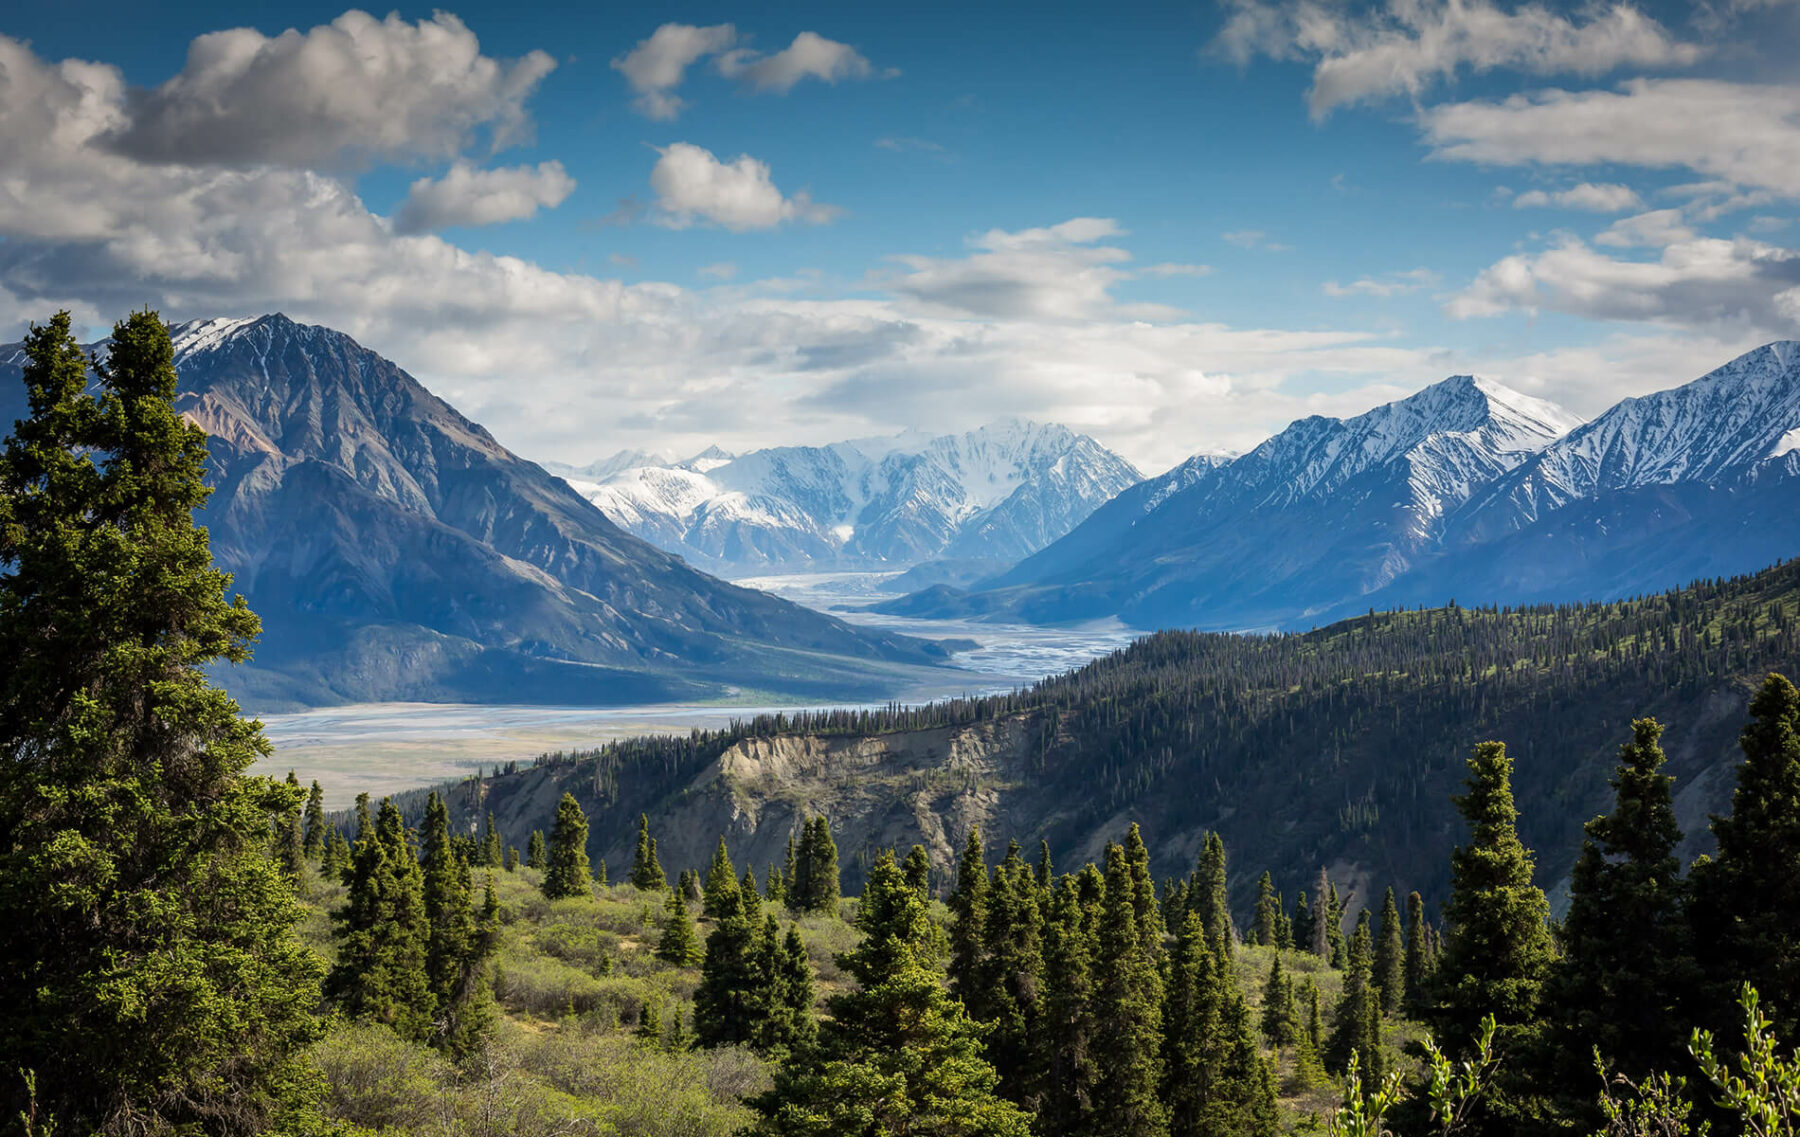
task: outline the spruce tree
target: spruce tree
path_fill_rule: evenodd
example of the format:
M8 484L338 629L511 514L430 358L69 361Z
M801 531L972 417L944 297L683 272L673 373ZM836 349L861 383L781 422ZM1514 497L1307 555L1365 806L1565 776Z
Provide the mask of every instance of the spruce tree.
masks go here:
M671 890L665 901L665 917L656 953L659 958L679 966L693 966L701 961L703 954L685 899L679 890Z
M753 1131L773 1136L852 1134L871 1137L1027 1137L1030 1117L996 1094L997 1074L982 1056L978 1029L967 1019L960 1004L944 992L924 905L889 853L883 853L871 869L857 917L864 936L859 946L838 956L839 965L855 979L855 988L831 998L831 1017L822 1027L816 1053L792 1056L778 1073L775 1088L756 1103L761 1116Z
M1207 833L1195 872L1194 891L1188 903L1198 912L1210 941L1221 941L1228 945L1232 942L1233 934L1228 902L1228 888L1226 850L1222 839L1216 831Z
M1278 1137L1279 1113L1273 1082L1266 1063L1261 1058L1247 1005L1229 974L1229 959L1216 952L1221 970L1218 982L1223 993L1219 1032L1214 1042L1208 1101L1202 1113L1198 1133L1230 1134L1234 1137Z
M1280 905L1274 890L1270 873L1265 871L1259 880L1257 901L1251 932L1251 942L1264 946L1278 946L1277 928L1281 913Z
M1036 877L1013 842L1004 861L994 869L988 888L986 924L984 930L985 962L980 971L982 1018L993 1027L987 1041L987 1055L1001 1076L1001 1091L1014 1102L1027 1102L1037 1093L1040 1077L1043 981L1042 921Z
M437 1006L428 965L430 929L425 910L423 876L399 811L390 798L383 800L375 824L354 849L349 890L345 905L335 913L334 935L339 941L338 961L325 983L325 995L349 1016L383 1023L407 1040L423 1042L431 1038Z
M421 853L423 904L427 928L426 969L436 1011L431 1041L451 1055L466 1055L478 1045L495 1016L485 965L493 953L497 931L477 919L468 863L456 852L449 833L447 807L435 792L428 797Z
M1054 868L1052 860L1050 844L1047 839L1041 839L1039 857L1035 867L1036 881L1041 889L1049 889L1054 879Z
M1315 953L1315 939L1317 931L1316 922L1311 911L1306 890L1301 890L1297 896L1295 911L1291 921L1291 930L1293 945L1296 949Z
M983 975L986 958L986 928L988 897L988 873L978 827L971 827L958 865L956 883L947 902L953 917L949 933L950 957L947 968L950 989L963 1003L970 1016L985 1022L991 1017Z
M1353 1056L1360 1057L1359 1071L1378 1084L1385 1066L1380 1042L1381 1018L1379 995L1373 984L1373 940L1366 908L1361 915L1346 952L1347 960L1341 997L1336 1009L1332 1033L1327 1043L1325 1057L1328 1065L1337 1070L1347 1069Z
M565 792L558 805L550 841L541 889L545 898L554 899L592 895L593 880L586 848L589 827L587 817L573 796Z
M1744 761L1739 765L1730 814L1710 819L1718 850L1716 858L1694 870L1695 941L1707 974L1714 977L1716 992L1708 1003L1724 1011L1734 1005L1727 989L1745 980L1758 990L1780 1037L1800 1037L1800 691L1782 675L1770 674L1749 704L1751 719L1739 736Z
M1157 900L1154 880L1151 874L1149 852L1142 838L1139 825L1134 821L1128 828L1123 851L1130 878L1133 905L1140 936L1152 957L1160 959L1164 932L1161 909Z
M1105 894L1098 925L1098 952L1095 963L1095 1045L1099 1078L1095 1087L1094 1116L1098 1137L1159 1137L1169 1132L1168 1116L1159 1094L1162 1077L1162 1011L1163 989L1158 967L1142 932L1137 908L1141 896L1124 848L1110 843L1106 850Z
M702 914L707 918L717 920L723 919L728 914L740 910L743 902L738 876L730 858L725 839L721 836L705 879Z
M769 913L764 920L753 951L762 1013L752 1024L750 1043L758 1051L779 1061L811 1044L814 1031L812 1012L814 989L810 961L796 929L790 928L784 941L776 915Z
M1375 946L1373 965L1373 981L1379 990L1380 1002L1383 1012L1389 1015L1398 1015L1404 1003L1406 992L1405 976L1406 954L1400 916L1392 887L1388 887L1385 894Z
M311 1081L300 1053L320 1030L310 1008L321 965L292 935L301 909L268 853L268 818L298 805L288 788L246 772L270 747L259 728L205 676L208 665L246 661L260 624L240 598L227 599L230 577L212 567L206 531L194 522L207 497L205 435L174 412L176 380L167 328L154 313L141 311L115 326L94 393L67 312L29 330L22 350L28 408L0 452L0 754L0 1008L0 1114L15 1120L26 1107L19 1070L36 1071L37 1107L67 1133L197 1131L232 1134L317 1124Z
M756 947L762 920L752 921L743 908L742 895L735 888L718 899L720 915L706 940L701 967L701 980L694 994L694 1027L697 1044L707 1047L754 1043L769 1011L766 969Z
M327 826L323 807L323 793L319 781L313 780L307 798L304 817L304 856L311 861L320 861L325 852Z
M520 863L520 857L516 846L509 845L506 851L504 867L505 871L515 873Z
M920 894L921 898L929 904L931 897L930 879L931 867L929 857L923 845L915 844L910 851L903 866L903 870L908 880Z
M1298 1043L1304 1030L1301 1020L1292 980L1283 973L1281 952L1277 950L1264 989L1261 1025L1263 1036L1272 1048L1288 1048Z
M1431 974L1430 966L1431 954L1429 935L1424 918L1424 902L1419 892L1414 891L1408 894L1404 966L1404 985L1406 1007L1415 1010L1424 1003Z
M1326 907L1326 932L1329 948L1329 959L1333 967L1342 970L1347 964L1347 940L1343 931L1344 903L1338 892L1336 884L1332 882L1328 891L1329 902Z
M1097 1053L1094 990L1096 945L1092 902L1085 900L1075 877L1063 877L1052 891L1045 926L1045 1027L1040 1039L1043 1092L1034 1104L1042 1137L1075 1137L1093 1131L1097 1084L1101 1076ZM1083 876L1093 873L1090 864Z
M762 899L758 890L754 870L747 865L739 882L739 894L746 913L753 921L760 921L762 917Z
M1677 1006L1694 981L1685 911L1685 888L1676 851L1682 836L1673 810L1672 778L1663 773L1662 726L1651 718L1633 722L1633 740L1621 748L1612 782L1616 797L1612 812L1588 822L1582 852L1571 875L1569 910L1562 929L1563 954L1546 989L1560 1076L1571 1081L1591 1068L1596 1047L1612 1069L1638 1080L1655 1070L1672 1069L1685 1055L1686 1031ZM1604 1119L1588 1117L1596 1127Z
M789 903L799 910L810 913L836 915L841 892L838 850L827 819L821 815L806 823L798 852L798 873L800 880L797 891L798 904Z
M546 843L542 831L534 829L529 836L525 863L526 867L542 871L546 867L547 861Z
M290 770L285 782L292 795L291 802L275 814L275 835L274 854L285 875L292 881L299 881L304 873L306 860L302 821L302 795L296 775Z
M1163 1098L1168 1110L1169 1131L1174 1134L1198 1133L1212 1103L1220 1036L1222 991L1218 981L1219 972L1208 944L1204 921L1196 910L1186 912L1168 959L1163 1054L1164 1069Z
M329 827L326 832L324 853L321 864L321 874L327 881L340 881L351 866L351 852L347 841L339 830L334 827Z
M641 891L660 891L667 887L666 876L658 860L653 840L650 836L647 815L641 813L637 844L629 884Z
M764 894L766 898L772 905L785 906L786 902L785 884L780 874L778 867L771 863L766 869L764 884Z
M494 816L491 810L487 812L483 838L480 847L478 863L483 867L492 868L502 868L503 856L503 844L495 822Z

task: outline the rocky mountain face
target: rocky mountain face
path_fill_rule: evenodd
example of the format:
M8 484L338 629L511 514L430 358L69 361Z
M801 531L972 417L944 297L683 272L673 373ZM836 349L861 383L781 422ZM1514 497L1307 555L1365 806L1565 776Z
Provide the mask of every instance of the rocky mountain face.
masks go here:
M1064 535L1096 508L1141 478L1131 465L1093 440L1060 426L1008 420L963 434L869 439L818 447L778 447L735 456L713 449L682 462L642 462L640 453L621 454L584 468L551 466L621 527L700 566L735 574L850 569L905 568L935 560L1010 564Z
M1800 343L1775 343L1747 354L1689 385L1621 403L1590 423L1494 383L1460 376L1352 419L1305 418L1239 459L1192 461L1119 497L1063 538L1010 569L962 589L942 587L893 601L887 609L917 615L986 614L1048 622L1116 615L1136 625L1233 629L1305 627L1372 607L1466 602L1507 604L1606 598L1654 591L1700 577L1752 572L1800 550Z
M516 701L593 704L714 695L729 685L752 685L813 698L855 698L892 690L908 668L939 664L943 653L928 643L860 630L804 608L714 579L619 529L563 481L513 454L395 365L340 332L274 317L196 321L172 329L181 388L177 409L209 432L214 495L203 512L215 557L263 619L265 631L254 665L226 676L239 695L259 707L369 700ZM17 349L0 349L0 416L9 422L25 410Z

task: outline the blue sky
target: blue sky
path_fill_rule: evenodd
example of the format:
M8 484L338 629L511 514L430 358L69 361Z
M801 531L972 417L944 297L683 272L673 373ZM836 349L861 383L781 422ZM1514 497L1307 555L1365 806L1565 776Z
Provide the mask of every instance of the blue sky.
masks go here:
M66 305L95 327L146 301L173 318L275 311L343 328L398 361L528 456L582 461L624 446L671 452L827 440L907 428L963 429L1005 414L1069 422L1154 470L1201 449L1242 449L1303 413L1353 413L1455 372L1476 371L1591 415L1619 397L1680 383L1750 346L1800 331L1800 257L1790 250L1800 178L1800 79L1792 53L1800 16L1792 3L1541 6L1465 0L1234 0L1221 5L745 6L469 5L349 14L338 4L35 5L0 17L0 335Z

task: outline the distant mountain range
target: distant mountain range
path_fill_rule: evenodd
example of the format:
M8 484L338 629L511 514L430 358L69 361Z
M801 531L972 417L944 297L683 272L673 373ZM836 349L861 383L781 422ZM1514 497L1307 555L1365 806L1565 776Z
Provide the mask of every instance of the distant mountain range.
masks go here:
M887 697L945 656L934 643L855 628L814 611L712 578L617 527L562 480L512 453L397 366L341 333L274 315L253 319L196 321L173 328L181 412L210 433L212 497L202 514L216 559L262 618L265 630L253 664L224 676L236 695L256 708L378 700L600 704L713 697L735 687L821 700ZM0 348L0 423L26 413L17 345Z
M1752 571L1800 553L1800 342L1766 345L1683 387L1621 402L1591 422L1487 380L1458 376L1352 419L1306 418L1237 459L1198 458L1122 493L1065 536L1007 570L962 589L939 585L881 605L882 611L919 616L963 615L1052 623L1115 615L1138 627L1302 628L1372 608L1462 602L1511 604L1610 598L1661 590L1696 578Z
M1061 426L1008 419L967 433L935 436L913 433L812 447L778 447L733 456L714 447L682 462L629 450L585 467L547 465L621 527L708 570L733 574L860 569L906 569L932 560L1001 569L1064 535L1096 509L1142 478L1132 465L1092 439Z

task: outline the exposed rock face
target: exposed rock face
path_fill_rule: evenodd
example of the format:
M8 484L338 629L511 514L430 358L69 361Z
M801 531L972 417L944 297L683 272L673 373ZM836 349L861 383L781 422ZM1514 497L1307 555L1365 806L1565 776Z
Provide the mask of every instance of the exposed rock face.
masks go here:
M177 409L211 433L213 496L203 513L214 555L265 622L256 665L225 675L235 691L258 707L365 700L518 701L591 704L712 695L728 684L753 685L809 697L880 697L895 685L900 668L938 663L943 653L917 640L859 630L807 609L709 577L621 530L560 479L514 454L395 365L339 332L276 317L199 321L172 329L182 388ZM24 408L17 350L0 348L0 415L11 421Z

